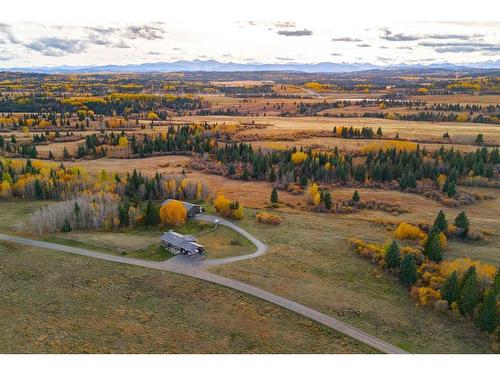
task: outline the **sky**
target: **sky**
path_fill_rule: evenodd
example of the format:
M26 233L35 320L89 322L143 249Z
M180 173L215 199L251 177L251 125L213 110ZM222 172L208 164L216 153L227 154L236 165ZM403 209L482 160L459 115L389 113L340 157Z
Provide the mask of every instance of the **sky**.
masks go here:
M500 6L498 1L476 0L467 2L426 0L415 2L384 0L375 1L263 0L242 1L214 0L198 1L124 0L120 1L92 0L77 2L55 0L35 1L10 1L1 5L0 20L0 68L37 66L131 64L197 59L244 63L316 63L320 62L390 64L427 64L439 62L468 63L500 60Z

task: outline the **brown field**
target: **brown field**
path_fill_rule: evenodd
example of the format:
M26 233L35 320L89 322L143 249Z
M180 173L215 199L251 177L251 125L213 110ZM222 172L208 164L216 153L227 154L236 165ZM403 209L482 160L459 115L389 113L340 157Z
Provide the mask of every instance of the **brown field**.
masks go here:
M268 124L265 129L254 129L244 130L241 134L256 134L260 137L286 135L298 131L310 131L321 130L332 131L334 126L352 126L356 127L371 126L375 130L380 126L386 137L393 137L398 133L400 138L411 139L419 141L442 141L443 133L448 132L452 140L459 143L473 143L478 133L483 133L485 142L498 144L500 140L500 126L495 125L470 123L405 121L381 119L357 118L342 119L338 118L314 117L268 117L253 118L256 122ZM173 122L201 122L205 121L215 123L236 124L247 123L252 120L247 117L209 116L185 116L174 119Z
M369 241L386 242L392 235L382 226L368 223L358 217L346 217L306 212L281 213L285 219L284 223L276 227L257 224L251 212L242 222L242 226L271 245L270 251L261 257L247 261L218 267L212 270L219 274L244 281L293 299L362 328L407 350L419 353L488 353L491 349L488 337L475 328L473 324L454 319L433 309L418 307L408 295L408 291L393 277L375 267L349 250L346 238L359 237Z
M483 105L496 104L500 104L500 95L484 95L462 94L457 94L455 95L427 95L415 96L409 97L413 100L420 100L425 101L428 103L447 103L454 104L458 103L463 104L478 104Z
M237 292L184 276L136 267L116 264L95 259L54 252L37 248L21 247L0 242L0 318L2 322L0 326L0 352L5 353L237 353L373 353L371 349L344 336L276 306Z

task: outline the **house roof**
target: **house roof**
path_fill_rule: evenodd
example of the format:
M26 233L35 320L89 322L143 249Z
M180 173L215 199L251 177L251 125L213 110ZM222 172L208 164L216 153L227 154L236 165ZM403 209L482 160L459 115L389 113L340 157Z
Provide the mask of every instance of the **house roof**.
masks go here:
M189 252L197 252L200 247L203 247L203 245L196 243L196 238L192 236L188 235L183 235L173 231L170 231L163 234L160 238L160 240L173 245L177 247L181 248Z
M197 208L202 206L195 204L183 201L172 199L166 199L162 204L162 206L172 201L176 201L182 203L186 209L187 210L189 211L190 210L193 208Z

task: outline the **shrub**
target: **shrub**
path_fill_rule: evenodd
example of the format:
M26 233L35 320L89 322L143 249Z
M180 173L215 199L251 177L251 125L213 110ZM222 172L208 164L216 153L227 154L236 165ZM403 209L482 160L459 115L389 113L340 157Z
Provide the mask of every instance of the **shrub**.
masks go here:
M316 206L320 203L321 196L320 194L318 185L315 183L311 183L307 188L305 194L306 200L309 205Z
M417 299L419 305L424 306L429 304L433 304L437 301L441 299L441 295L439 291L429 287L413 287L411 292L411 296Z
M402 239L423 240L427 234L417 227L407 223L402 222L398 226L394 232L394 237L398 239Z
M240 220L243 218L243 207L240 203L236 201L232 201L221 194L217 196L213 203L215 208L217 212L224 216Z
M256 218L259 223L277 225L281 224L283 220L282 217L273 214L265 211L261 211L263 212L259 212L256 214Z
M308 155L305 153L301 151L296 151L298 152L294 152L291 156L291 160L295 165L301 164L306 160Z

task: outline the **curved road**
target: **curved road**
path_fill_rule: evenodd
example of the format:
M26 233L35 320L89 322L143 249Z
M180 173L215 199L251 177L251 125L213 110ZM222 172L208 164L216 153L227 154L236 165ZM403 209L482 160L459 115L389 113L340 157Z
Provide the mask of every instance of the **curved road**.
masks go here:
M256 257L265 253L267 246L243 229L228 221L215 216L202 214L198 216L197 220L214 222L218 219L218 224L227 226L235 230L256 245L257 251L252 254L216 260L201 260L197 262L182 262L170 261L178 257L162 262L149 261L96 252L76 247L62 245L54 243L12 236L0 233L0 240L30 246L85 256L115 262L172 272L214 283L249 294L287 309L327 326L384 353L395 354L406 354L403 350L385 341L379 339L341 321L301 304L242 282L213 274L204 270L202 267L227 263Z

